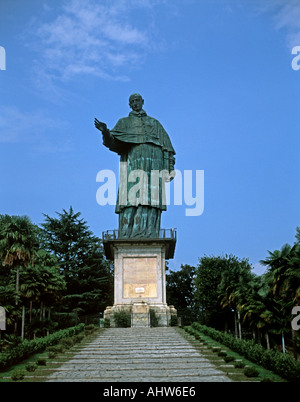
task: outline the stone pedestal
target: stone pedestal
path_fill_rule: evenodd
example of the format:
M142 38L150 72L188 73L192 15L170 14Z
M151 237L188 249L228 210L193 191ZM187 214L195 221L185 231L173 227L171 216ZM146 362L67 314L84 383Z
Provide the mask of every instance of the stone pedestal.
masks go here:
M115 326L114 314L120 311L125 311L131 315L131 324L133 327L140 326L147 327L151 325L151 316L153 324L155 320L157 326L169 326L171 317L177 315L176 309L172 306L168 306L166 302L165 260L173 256L175 245L174 239L167 238L161 239L147 239L143 240L129 239L110 239L103 243L107 257L114 260L114 305L106 309L104 313L104 318L109 318L111 326Z

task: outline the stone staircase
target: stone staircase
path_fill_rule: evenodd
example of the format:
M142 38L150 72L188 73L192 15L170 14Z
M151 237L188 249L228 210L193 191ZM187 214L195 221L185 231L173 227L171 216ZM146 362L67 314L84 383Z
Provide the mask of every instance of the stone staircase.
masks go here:
M157 328L109 328L105 330L89 343L78 347L72 358L47 377L46 381L51 382L167 382L226 382L231 381L225 373L217 368L212 362L207 359L201 351L193 345L192 339L184 331L171 327Z

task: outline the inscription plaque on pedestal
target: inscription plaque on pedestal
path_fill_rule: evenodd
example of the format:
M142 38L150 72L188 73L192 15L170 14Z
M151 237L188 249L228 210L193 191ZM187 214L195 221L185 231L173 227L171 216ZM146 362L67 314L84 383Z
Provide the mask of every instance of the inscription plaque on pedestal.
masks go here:
M138 295L139 298L150 298L157 297L157 258L153 257L141 257L133 258L127 257L123 259L123 298L134 298Z

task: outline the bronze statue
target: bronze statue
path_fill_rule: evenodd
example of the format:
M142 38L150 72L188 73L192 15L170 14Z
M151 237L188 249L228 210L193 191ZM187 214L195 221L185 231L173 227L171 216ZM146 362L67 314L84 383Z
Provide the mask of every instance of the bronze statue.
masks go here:
M132 94L129 99L129 104L132 110L127 117L120 119L112 130L108 129L105 123L95 119L95 127L101 131L103 136L103 144L112 151L120 155L121 166L125 167L125 174L120 174L118 197L115 211L119 216L119 238L155 238L159 237L161 217L161 212L166 209L164 197L164 182L172 180L174 176L175 152L168 135L160 123L155 119L147 115L143 109L144 101L140 94Z

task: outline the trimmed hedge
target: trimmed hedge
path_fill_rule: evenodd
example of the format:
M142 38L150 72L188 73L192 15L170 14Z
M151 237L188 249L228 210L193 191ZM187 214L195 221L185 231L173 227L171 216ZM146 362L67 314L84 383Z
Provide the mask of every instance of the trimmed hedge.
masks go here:
M20 344L0 354L0 371L29 357L30 355L44 351L48 346L52 346L56 344L63 338L69 337L75 335L76 335L84 330L85 325L83 323L79 324L79 325L58 331L45 337L32 340L25 340Z
M192 331L195 330L208 336L224 345L243 356L250 361L263 367L268 370L272 371L289 381L296 382L300 382L300 362L296 361L292 356L275 350L266 350L260 345L251 340L238 339L229 334L227 334L206 326L199 323L192 323Z

